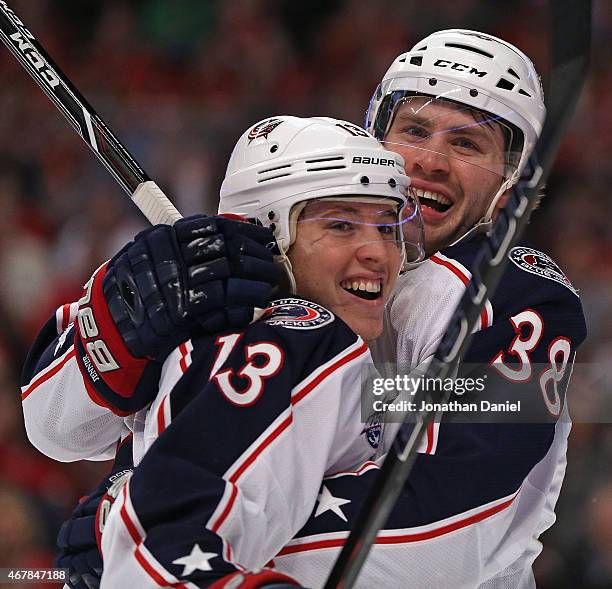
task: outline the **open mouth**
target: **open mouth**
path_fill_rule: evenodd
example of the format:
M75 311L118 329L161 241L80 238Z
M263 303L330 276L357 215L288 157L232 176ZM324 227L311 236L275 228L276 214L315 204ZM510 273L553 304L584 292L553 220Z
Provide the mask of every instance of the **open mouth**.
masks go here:
M449 210L453 204L451 200L444 196L436 192L429 191L420 189L416 189L416 194L418 198L420 205L428 207L439 212L445 212Z
M380 279L374 280L342 280L339 285L346 291L351 294L365 300L376 300L382 296L382 282Z

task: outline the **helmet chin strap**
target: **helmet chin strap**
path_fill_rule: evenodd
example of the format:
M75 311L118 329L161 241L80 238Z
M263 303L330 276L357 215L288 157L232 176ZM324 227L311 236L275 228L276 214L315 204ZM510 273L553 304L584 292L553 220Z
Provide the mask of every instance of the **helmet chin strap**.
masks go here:
M472 235L477 234L485 234L489 232L493 223L493 215L500 198L516 181L514 175L512 177L505 180L500 187L494 196L484 215L475 225L454 241L445 247L450 247L455 245Z
M274 256L274 260L282 269L287 284L281 285L281 290L288 290L290 294L295 295L297 291L296 282L291 263L287 255L287 253L297 236L297 231L296 231L298 220L307 203L305 202L299 202L293 206L289 214L289 219L288 240L285 238L277 238L278 247L280 254Z
M281 285L281 290L285 289L282 287L286 287L290 294L296 295L296 283L292 268L291 262L285 252L283 252L279 255L274 255L274 262L280 266L286 280L287 285Z

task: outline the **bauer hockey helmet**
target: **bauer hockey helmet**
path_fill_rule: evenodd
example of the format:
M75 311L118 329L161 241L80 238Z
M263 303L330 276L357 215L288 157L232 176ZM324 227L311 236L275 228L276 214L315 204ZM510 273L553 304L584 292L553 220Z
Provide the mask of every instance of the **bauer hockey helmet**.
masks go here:
M459 103L487 116L486 122L497 122L503 126L506 143L503 165L503 181L480 224L488 227L496 204L501 195L517 181L542 128L546 112L540 79L531 60L514 46L494 36L469 30L451 29L433 33L418 43L409 51L398 56L385 74L370 102L366 115L365 128L382 141L389 129L399 105L410 96L422 96Z
M296 237L295 227L298 216L308 201L323 198L350 198L356 201L370 202L385 199L396 205L401 213L401 221L397 228L397 238L401 245L406 263L418 263L424 258L423 229L418 202L408 188L410 182L404 171L404 162L401 156L387 150L372 136L361 128L349 122L324 117L304 118L289 116L279 116L263 120L246 131L237 142L230 159L220 193L219 212L238 214L248 218L254 218L273 230L283 262L292 281L292 275L286 254Z

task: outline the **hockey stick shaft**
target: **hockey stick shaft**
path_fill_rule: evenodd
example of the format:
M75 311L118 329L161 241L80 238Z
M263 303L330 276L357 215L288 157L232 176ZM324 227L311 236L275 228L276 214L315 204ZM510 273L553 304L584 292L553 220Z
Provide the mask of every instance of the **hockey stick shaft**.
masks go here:
M182 217L170 201L146 173L48 55L44 49L4 0L0 0L0 38L9 50L55 105L98 158L152 224L162 223L171 224Z
M462 356L470 341L470 337L488 293L492 293L500 280L507 261L507 254L523 232L555 157L562 138L575 107L586 75L590 48L591 0L551 0L553 66L549 91L551 99L544 129L521 179L511 194L506 206L497 216L490 235L477 256L472 271L472 278L453 316L424 378L443 379L450 376L452 368ZM429 425L438 415L432 411L423 411L416 415L416 422L407 440L398 434L375 482L369 492L361 512L325 584L325 589L341 588L348 589L353 586L379 530L383 527L416 460L417 450ZM451 391L425 391L421 389L413 399L416 407L423 406L422 402L444 404L450 399Z

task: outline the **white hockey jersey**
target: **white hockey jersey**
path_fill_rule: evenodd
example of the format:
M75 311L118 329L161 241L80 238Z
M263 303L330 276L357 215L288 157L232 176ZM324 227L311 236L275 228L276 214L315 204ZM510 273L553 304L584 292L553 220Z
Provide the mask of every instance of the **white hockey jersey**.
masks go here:
M501 424L453 423L432 424L415 467L390 520L380 533L357 586L406 587L533 587L531 564L541 549L537 536L554 522L554 507L563 475L569 420L564 412L562 420L535 424ZM487 366L488 375L507 385L500 395L510 397L530 385L544 402L549 384L545 379L542 393L539 377L526 383L515 376L527 366L539 376L546 366L563 361L565 370L584 336L584 321L578 297L553 261L536 250L525 247L513 250L511 263L495 296L485 305L467 360ZM118 433L124 428L124 419L98 406L79 383L78 367L72 361L69 336L51 358L48 350L22 390L29 438L45 453L62 460L109 458ZM385 335L372 346L372 356L383 369L409 371L427 361L432 355L470 276L466 269L477 244L477 239L441 253L401 278L387 310ZM321 587L378 468L375 462L367 462L347 472L328 470L309 517L294 538L276 552L273 563L278 570L291 574L307 587ZM135 461L139 460L145 447L155 439L169 416L161 395L155 405L155 419L133 416L129 423L135 434ZM175 578L207 587L207 581L169 563L167 571ZM219 552L235 566L263 566L263 552L240 563L221 544ZM377 436L369 436L368 423L356 438L376 445ZM386 424L383 440L387 441L400 425ZM248 555L250 550L248 535L237 542ZM276 540L294 529L281 525ZM570 341L569 349L559 342ZM240 517L233 525L240 529ZM281 517L280 522L296 521Z

